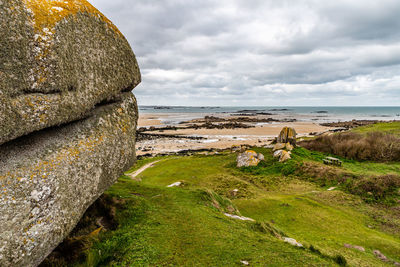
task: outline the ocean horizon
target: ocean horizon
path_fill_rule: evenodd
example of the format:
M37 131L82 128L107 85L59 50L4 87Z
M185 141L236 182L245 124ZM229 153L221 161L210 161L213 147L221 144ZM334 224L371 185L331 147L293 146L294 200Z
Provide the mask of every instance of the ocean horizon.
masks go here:
M324 122L356 120L378 120L385 121L400 120L400 106L378 106L374 107L370 106L158 106L142 105L138 107L141 114L169 113L178 114L201 114L201 115L230 113L235 114L257 114L286 116L289 118L295 118L300 121L309 121Z

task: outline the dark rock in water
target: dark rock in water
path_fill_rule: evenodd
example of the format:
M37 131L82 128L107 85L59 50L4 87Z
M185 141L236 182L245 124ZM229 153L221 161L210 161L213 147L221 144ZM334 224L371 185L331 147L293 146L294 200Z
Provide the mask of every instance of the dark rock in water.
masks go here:
M329 112L327 111L316 111L312 113L324 114L327 114Z
M84 212L135 160L135 138L138 112L135 98L130 92L140 81L140 73L134 54L126 40L114 25L85 0L64 1L36 0L0 0L0 189L0 266L37 266L72 230Z
M268 116L273 115L275 114L264 112L258 112L255 114L260 115L267 115Z
M131 93L126 93L121 102L107 105L96 109L89 118L65 126L39 132L30 135L7 143L0 146L0 187L4 189L0 197L0 266L36 266L64 239L77 223L87 208L128 168L134 163L135 155L135 133L137 116L136 101Z
M162 106L155 106L154 109L159 110L172 109L172 107Z
M128 42L113 24L85 0L78 0L65 2L61 1L17 0L1 0L0 5L0 81L0 144L35 131L84 118L100 103L113 100L119 96L122 91L131 91L140 81L140 74L137 62Z
M236 112L239 113L256 113L264 110L240 110Z
M283 108L281 109L269 109L269 111L289 111L290 109Z

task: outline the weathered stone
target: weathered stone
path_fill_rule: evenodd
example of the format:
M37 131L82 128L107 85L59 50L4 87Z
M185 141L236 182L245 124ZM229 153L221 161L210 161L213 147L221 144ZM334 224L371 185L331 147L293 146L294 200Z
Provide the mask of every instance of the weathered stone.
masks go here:
M361 246L353 245L345 243L344 246L344 247L349 248L355 249L361 251L361 252L365 252L365 248Z
M238 154L237 161L237 167L243 167L256 166L259 164L260 160L258 157L258 155L255 151L249 150L245 151L245 152Z
M374 250L373 253L376 257L382 261L386 262L387 260L388 262L388 259L383 253L378 250Z
M289 143L286 143L285 148L285 150L290 151L292 151L294 148L294 146Z
M273 157L276 158L280 158L282 154L283 150L278 150L274 152Z
M275 151L285 149L286 145L283 143L278 143L273 146L273 151Z
M285 143L283 144L289 143L293 145L296 145L296 136L297 134L294 128L288 127L284 127L281 131L277 139L277 142L280 143Z
M132 165L135 158L135 135L137 120L137 107L135 97L130 93L125 93L118 102L97 107L86 119L66 125L33 133L28 136L14 140L0 146L0 266L36 266L58 245L75 226L87 208L128 168Z
M282 150L282 153L281 153L279 161L282 162L286 162L287 160L291 159L291 157L290 152L288 152L284 150Z
M301 247L303 247L303 245L294 239L293 238L285 237L284 238L284 242L288 243L294 246Z
M124 91L131 91L140 81L140 73L137 62L128 42L113 24L85 0L61 1L37 0L0 0L0 144L35 131L62 124L86 117L98 104L112 100Z

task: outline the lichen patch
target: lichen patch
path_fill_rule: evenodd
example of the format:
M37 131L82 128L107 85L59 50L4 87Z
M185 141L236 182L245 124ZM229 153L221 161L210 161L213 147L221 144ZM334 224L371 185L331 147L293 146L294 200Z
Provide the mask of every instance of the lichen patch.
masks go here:
M93 15L100 18L107 23L109 27L113 29L116 33L121 34L114 24L109 20L105 16L89 3L84 0L71 0L67 1L59 0L23 0L28 11L32 12L34 25L36 32L42 32L46 29L54 30L57 23L68 16L73 15L79 12L85 12Z
M58 0L23 0L27 10L30 14L32 19L32 24L35 31L35 40L37 43L35 54L35 59L38 64L31 70L30 77L31 79L35 80L32 87L36 90L41 85L47 81L48 72L47 63L47 59L51 57L51 48L53 44L53 36L54 36L57 23L70 16L74 16L78 13L86 13L99 18L107 24L109 28L119 35L122 36L122 35L115 25L93 6L85 0L72 0L68 1Z

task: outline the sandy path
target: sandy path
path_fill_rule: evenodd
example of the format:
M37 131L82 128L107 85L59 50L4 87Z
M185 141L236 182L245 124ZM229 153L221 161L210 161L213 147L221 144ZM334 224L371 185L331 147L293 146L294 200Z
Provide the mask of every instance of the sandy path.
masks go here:
M128 176L132 179L137 181L141 181L141 179L136 177L147 169L154 166L157 163L161 161L162 160L157 160L159 161L155 161L147 164L142 167L134 172L129 174L125 174Z

